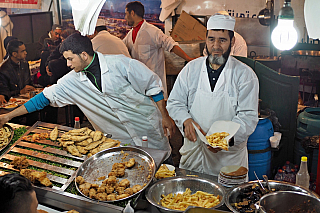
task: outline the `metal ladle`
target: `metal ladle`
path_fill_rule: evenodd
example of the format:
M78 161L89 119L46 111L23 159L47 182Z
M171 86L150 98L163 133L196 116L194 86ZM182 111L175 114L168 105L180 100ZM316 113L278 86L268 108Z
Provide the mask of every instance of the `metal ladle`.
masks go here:
M263 175L263 177L266 182L267 187L270 192L271 190L269 183L268 184L268 179L267 175Z

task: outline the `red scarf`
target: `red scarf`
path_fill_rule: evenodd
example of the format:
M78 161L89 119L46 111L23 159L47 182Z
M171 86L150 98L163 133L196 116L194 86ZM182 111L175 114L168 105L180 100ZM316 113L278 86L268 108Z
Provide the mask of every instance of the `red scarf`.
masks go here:
M143 20L139 22L137 26L133 27L132 38L133 43L135 43L136 38L137 34L140 29L142 24L144 21L145 20Z

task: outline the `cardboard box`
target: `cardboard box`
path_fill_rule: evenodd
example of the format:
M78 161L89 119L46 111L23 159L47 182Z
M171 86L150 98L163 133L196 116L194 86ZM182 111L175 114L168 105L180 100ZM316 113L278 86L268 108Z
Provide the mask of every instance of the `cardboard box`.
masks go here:
M206 38L206 32L207 30L205 26L201 24L198 20L190 15L184 11L182 11L182 12L174 27L172 31L171 36L175 41L194 41L205 40Z

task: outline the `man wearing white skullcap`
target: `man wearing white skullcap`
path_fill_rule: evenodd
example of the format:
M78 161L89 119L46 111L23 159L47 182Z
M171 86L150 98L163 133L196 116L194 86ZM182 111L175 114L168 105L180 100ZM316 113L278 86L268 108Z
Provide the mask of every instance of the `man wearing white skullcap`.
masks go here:
M234 34L235 42L231 49L230 55L236 56L247 57L247 46L246 42L242 36L238 33L234 31ZM217 14L225 15L229 16L229 14L225 11L218 11ZM206 56L208 55L206 49L207 48L204 48L203 53L204 56Z
M234 31L235 19L227 15L216 14L210 17L208 21L206 43L208 56L198 58L188 63L180 72L168 99L167 108L169 113L184 136L184 143L180 150L181 158L179 167L185 169L191 170L212 175L218 175L222 167L229 165L236 165L248 167L247 139L252 134L256 127L258 120L258 97L259 85L257 77L251 68L229 55L234 44ZM200 140L195 131L193 124L205 135L215 121L222 121L231 121L240 124L240 128L234 136L229 142L229 147L224 150L220 148L214 148L207 145Z
M121 39L113 35L108 32L106 26L106 21L100 17L97 21L94 34L89 36L88 37L93 40L91 40L94 51L101 52L99 53L106 54L122 54L126 56L131 58L131 57L128 50L126 46L122 41Z

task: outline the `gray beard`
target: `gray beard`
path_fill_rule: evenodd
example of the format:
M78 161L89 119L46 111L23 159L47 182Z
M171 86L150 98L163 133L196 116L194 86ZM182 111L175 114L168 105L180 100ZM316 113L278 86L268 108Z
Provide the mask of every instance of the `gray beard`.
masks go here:
M226 60L223 56L224 55L220 55L220 56L210 54L208 58L209 62L212 64L220 65L224 64Z

